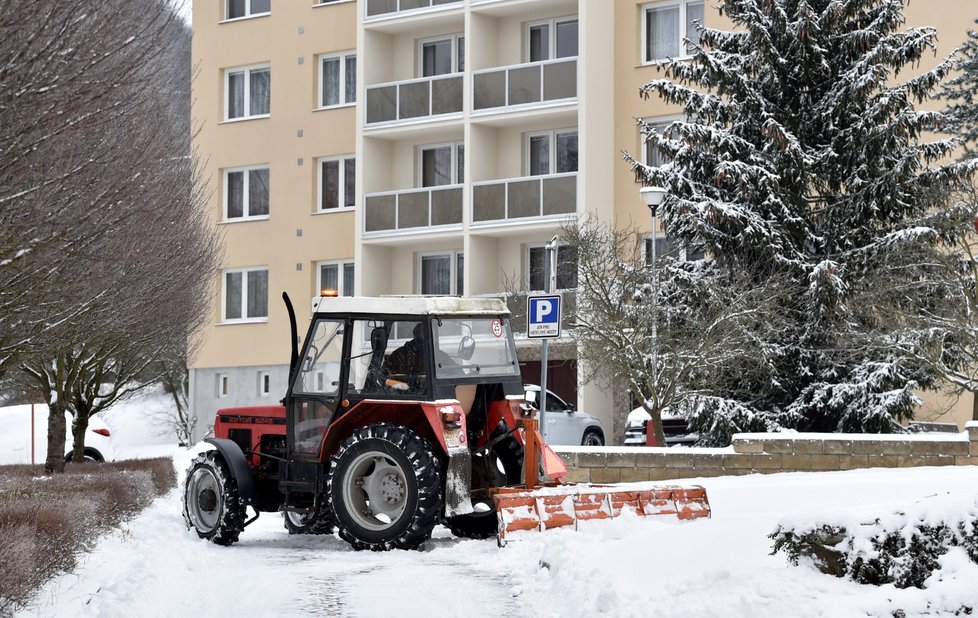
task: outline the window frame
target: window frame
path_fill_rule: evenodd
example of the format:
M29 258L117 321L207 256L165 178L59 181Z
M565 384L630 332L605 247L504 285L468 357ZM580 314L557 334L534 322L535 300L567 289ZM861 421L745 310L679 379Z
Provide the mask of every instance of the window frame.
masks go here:
M452 142L446 142L417 145L416 150L416 187L421 188L430 188L443 187L464 184L464 178L459 179L459 150L461 149L464 164L464 155L465 145L464 141L454 141ZM439 148L451 148L451 161L450 165L451 175L451 182L443 185L424 185L424 160L423 153L427 150L441 149ZM464 176L464 168L462 172Z
M353 93L354 97L352 101L347 99L346 81L347 75L347 60L351 57L359 64L356 49L339 52L330 52L317 55L317 81L318 85L317 100L317 110L325 110L356 106L357 102L360 97L359 86L355 74ZM339 59L340 75L339 79L341 90L338 103L328 105L324 103L324 62L333 59Z
M649 36L647 25L648 21L647 13L651 10L678 7L680 28L679 37L679 53L674 59L687 59L693 57L688 52L682 40L690 36L686 29L687 19L687 5L692 4L702 4L704 8L704 24L705 26L707 0L664 0L659 2L652 2L641 5L640 10L640 28L641 32L640 43L640 65L653 65L670 58L668 57L650 59L648 46Z
M662 125L664 129L676 121L683 120L685 116L679 115L670 115L668 116L659 116L642 118L643 122L655 126ZM649 145L646 140L639 125L638 129L640 159L643 165L652 167L649 158Z
M245 4L245 14L239 17L228 17L231 0L224 0L223 5L224 10L222 22L231 22L265 16L271 15L271 3L269 3L269 9L270 10L258 13L253 13L251 10L252 0L244 0Z
M222 170L222 202L223 214L222 223L235 223L247 221L255 221L266 220L270 219L271 203L271 176L269 163L256 165L227 168ZM268 213L259 215L250 215L250 176L248 172L263 169L268 171ZM233 218L228 216L228 204L229 174L244 172L242 216Z
M315 214L325 214L339 212L349 212L355 210L357 201L356 188L356 177L358 166L355 154L335 155L316 158L317 176L317 188L316 193L317 197ZM341 181L338 186L337 207L333 208L323 208L323 180L325 163L338 160L339 164ZM346 206L346 169L348 160L352 160L354 167L354 192L352 205Z
M316 289L314 295L318 295L324 287L322 279L322 267L327 266L333 266L337 267L337 280L338 284L337 289L338 295L342 297L347 296L351 296L344 293L346 285L345 267L350 266L354 269L353 272L355 279L356 265L353 257L348 259L328 260L324 260L316 262ZM350 285L355 285L352 281Z
M523 168L525 177L578 173L580 169L579 157L578 160L578 169L567 172L560 172L556 171L557 167L556 146L557 136L563 134L576 134L580 138L579 127L568 127L543 131L534 131L525 133L523 138L524 144L524 161ZM532 174L531 163L531 142L533 137L547 136L549 141L550 154L548 164L548 172L544 174ZM580 153L580 145L578 140L578 158Z
M269 267L265 266L254 266L256 267L229 268L221 271L221 294L220 298L221 314L221 324L268 323L268 298L266 297L266 315L255 317L247 316L248 287L248 273L262 271L266 272L266 288L270 285ZM241 273L242 277L241 290L241 318L227 318L227 274ZM268 288L265 293L268 294Z
M271 371L258 371L258 390L257 395L262 398L271 396Z
M416 282L415 289L419 295L443 296L463 296L464 290L458 291L459 277L463 276L462 286L464 289L464 274L462 275L458 272L459 260L461 257L464 266L464 249L452 249L448 250L417 252L416 256ZM450 292L447 294L426 294L422 291L423 275L423 258L428 257L444 257L448 255L450 262Z
M459 32L448 34L428 37L417 39L416 44L416 78L433 78L444 77L450 75L457 75L464 72L465 58L463 50L462 63L459 62L459 42L462 41L462 50L466 48L464 42L466 37L464 32ZM440 41L450 40L452 70L448 73L429 76L424 76L424 44L440 42ZM458 64L462 64L461 69Z
M271 103L271 63L261 63L252 65L233 67L223 69L224 97L223 122L238 122L266 118L270 117ZM250 114L251 100L251 72L268 69L269 75L269 90L268 113L262 114ZM245 74L244 99L244 115L231 118L230 113L230 75L241 72Z
M534 249L543 249L546 257L546 241L539 243L529 243L524 246L524 257L525 261L524 280L525 288L527 292L546 292L543 289L537 290L532 289L532 260L531 256ZM570 292L576 290L579 285L579 281L575 281L575 287L560 287L558 280L557 283L557 288L551 292ZM560 249L563 247L572 247L569 243L558 241L557 248L557 256L558 272L561 263L560 256ZM575 279L579 278L575 273ZM575 263L575 272L577 267ZM546 281L544 286L546 288Z
M536 62L544 62L560 60L565 60L579 57L580 51L580 22L579 15L568 15L566 16L532 21L524 23L523 32L523 58L525 63ZM556 30L557 24L571 21L578 22L578 53L572 56L565 56L558 58L556 54L557 43ZM548 25L548 41L547 58L535 61L530 59L531 51L531 29L543 25Z
M668 242L673 242L664 232L659 232L657 229L654 234L650 232L642 235L642 264L646 267L650 266L650 261L649 242L653 239L664 239ZM705 251L700 249L699 253L703 254L701 258L689 257L697 252L691 250L687 244L675 242L674 243L678 249L676 257L681 261L686 262L705 260ZM661 256L657 253L657 259Z

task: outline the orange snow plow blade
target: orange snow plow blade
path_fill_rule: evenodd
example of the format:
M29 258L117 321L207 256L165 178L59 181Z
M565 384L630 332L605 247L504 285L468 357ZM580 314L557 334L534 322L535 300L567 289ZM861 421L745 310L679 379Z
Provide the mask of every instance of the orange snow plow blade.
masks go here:
M539 485L538 460L542 457L545 470L550 468L550 457L556 458L562 472L566 471L556 454L546 446L539 432L537 422L531 409L521 421L524 431L524 475L526 484L518 487L503 487L490 489L496 508L498 519L498 543L504 545L507 533L525 530L544 530L566 526L576 526L579 521L617 517L627 510L641 516L665 515L685 520L710 516L711 511L705 489L699 485L684 486L670 485L631 488L620 485L565 484L555 483Z
M628 510L639 516L665 515L684 520L710 516L710 508L705 489L700 486L661 486L652 488L631 490L611 485L568 484L531 490L512 488L501 488L493 491L499 522L499 540L504 541L507 533L526 530L544 530L566 526L577 526L578 521L616 517Z

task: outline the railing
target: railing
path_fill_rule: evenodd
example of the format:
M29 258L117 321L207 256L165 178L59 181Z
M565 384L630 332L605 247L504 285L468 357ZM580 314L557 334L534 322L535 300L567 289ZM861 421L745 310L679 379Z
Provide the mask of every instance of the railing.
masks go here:
M477 111L510 106L540 104L577 98L577 57L543 61L482 70L473 72L473 110Z
M443 5L449 5L456 4L461 6L464 3L460 0L367 0L365 19L368 20L389 15L393 13L398 13L432 8Z
M368 194L365 198L364 223L364 236L370 236L399 231L448 226L457 226L462 224L462 204L463 192L462 185L448 185L408 190Z
M369 86L366 90L366 125L381 123L402 121L463 112L462 74L451 75L422 78Z
M472 182L472 226L486 225L528 218L553 217L565 217L577 213L577 172L492 181Z

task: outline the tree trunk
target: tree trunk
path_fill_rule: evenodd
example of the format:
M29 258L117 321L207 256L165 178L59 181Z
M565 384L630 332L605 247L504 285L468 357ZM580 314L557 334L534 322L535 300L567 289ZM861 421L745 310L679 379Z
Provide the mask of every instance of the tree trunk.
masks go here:
M650 410L651 420L646 430L648 433L650 426L653 431L655 442L655 446L660 447L665 447L666 445L660 410Z
M973 392L973 406L972 421L978 421L978 392Z
M56 401L49 404L48 433L48 444L45 468L45 473L63 473L65 465L64 458L67 426L65 417L66 409L60 398Z
M74 416L74 420L72 426L73 442L72 461L80 463L84 461L85 437L89 423L88 415L79 413Z

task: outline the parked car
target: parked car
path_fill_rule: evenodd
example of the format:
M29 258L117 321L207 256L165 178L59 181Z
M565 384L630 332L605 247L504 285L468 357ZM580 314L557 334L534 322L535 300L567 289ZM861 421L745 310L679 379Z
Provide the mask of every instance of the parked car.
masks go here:
M662 421L665 438L666 446L683 445L692 445L699 437L697 433L690 432L685 418L677 414L672 413L667 410L662 413ZM623 445L642 446L647 445L646 428L651 415L641 406L630 412L627 418Z
M566 402L548 389L546 416L546 425L543 429L544 440L550 445L570 445L605 446L605 433L599 420L592 415L577 410L575 406ZM523 387L527 395L527 400L535 402L538 406L541 398L539 385L527 384Z
M31 463L32 454L31 443L31 405L18 405L0 408L0 464L20 464ZM96 415L90 418L86 436L84 456L86 461L112 461L114 456L110 429L102 419ZM44 463L47 451L47 429L48 409L46 405L36 405L34 412L34 442L33 455L34 463ZM66 433L65 456L66 461L70 461L73 448L73 438L71 432L71 416L66 413Z

